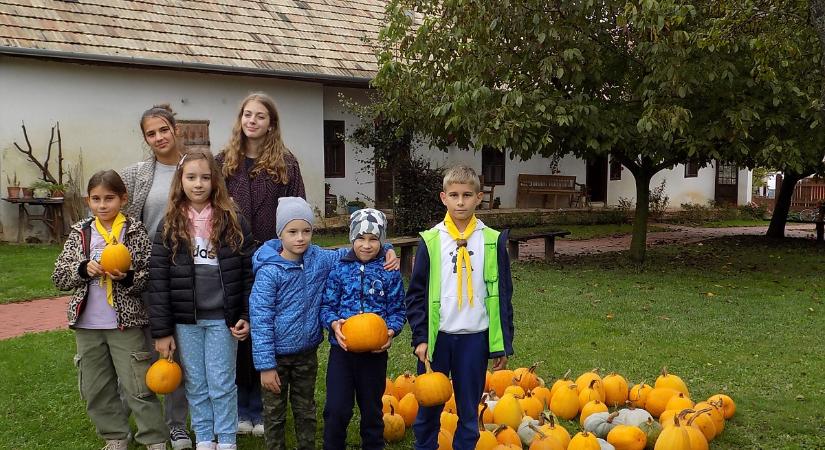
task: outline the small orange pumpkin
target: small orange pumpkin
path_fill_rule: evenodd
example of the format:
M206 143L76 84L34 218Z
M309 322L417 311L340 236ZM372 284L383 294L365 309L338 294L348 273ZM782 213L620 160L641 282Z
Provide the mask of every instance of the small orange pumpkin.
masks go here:
M600 450L601 447L598 440L595 435L586 431L582 431L573 436L566 450Z
M514 384L514 371L507 369L503 369L492 372L490 379L490 385L491 389L495 390L497 396L503 396L507 387Z
M544 433L540 428L530 425L530 427L536 434L529 446L529 450L564 450L567 448L561 444L558 439L551 435Z
M390 395L382 395L382 410L384 414L388 414L392 411L397 411L399 408L399 402L394 396Z
M648 394L645 405L645 409L652 415L655 417L659 417L666 409L668 401L673 397L679 394L679 391L671 388L663 387L658 387L651 390Z
M628 398L628 394L629 388L626 379L618 373L613 372L603 378L602 382L603 382L605 393L604 403L612 407L617 407L620 405L624 405Z
M386 378L385 389L383 395L394 395L394 385L392 381L389 377Z
M628 397L634 407L645 409L645 407L649 393L653 390L653 387L647 384L644 381L640 383L633 386L630 390Z
M551 399L558 389L564 386L568 386L575 383L569 378L570 374L571 374L572 370L568 369L568 371L560 378L555 381L551 387Z
M546 434L554 437L562 444L563 448L567 448L571 440L571 436L567 430L563 426L556 424L553 415L545 412L541 415L545 422L539 429Z
M571 384L567 386L559 388L552 398L549 406L551 411L558 417L568 420L572 419L579 413L579 406L578 397L575 384Z
M401 415L404 420L406 427L411 427L417 415L419 406L415 397L412 393L408 393L399 401L398 414Z
M673 396L668 401L666 405L665 410L670 410L674 409L676 410L689 409L694 407L694 403L688 396L681 392L677 393L679 394Z
M179 365L173 360L172 360L171 353L168 359L161 358L150 366L146 374L146 384L149 389L158 394L168 394L174 391L180 384L182 377L182 371Z
M430 365L429 360L425 360L426 373L418 376L413 385L413 392L420 405L427 407L445 404L453 394L452 385L446 375L440 372L433 372Z
M654 388L671 388L683 393L687 396L689 396L689 392L687 386L681 378L675 375L668 373L667 367L663 367L661 374L655 381Z
M102 251L100 258L100 264L104 271L110 273L117 271L125 273L130 269L132 261L130 252L125 245L117 241L117 238L113 238L112 244L107 244Z
M399 415L395 413L394 407L391 407L390 411L383 415L384 428L383 437L388 442L396 442L403 439L405 432L405 426L404 419Z
M674 419L674 425L663 428L655 444L654 450L691 450L691 439L686 427L681 424L677 415Z
M404 374L398 376L395 380L393 390L393 394L396 398L400 400L407 394L413 392L414 383L416 377L409 372L405 372Z
M522 443L520 438L517 432L512 428L506 425L502 424L493 432L497 439L500 444L508 444L518 446L518 448L522 448Z
M457 429L459 419L457 414L442 411L440 415L440 420L441 428L449 432L454 435Z
M438 450L453 450L452 442L453 440L453 434L446 430L442 428L439 431L437 439L438 446Z
M645 448L647 441L645 433L639 428L635 426L625 425L618 425L609 432L606 440L616 448L616 450L641 450Z
M347 318L341 328L341 332L346 338L347 350L355 353L379 350L389 340L388 331L385 321L379 315L372 313L361 313Z
M528 368L519 368L514 371L515 382L525 390L523 391L529 391L539 386L540 382L535 372L539 363L536 363Z
M730 396L723 394L716 394L708 398L708 403L712 403L721 400L722 404L722 408L723 414L725 419L730 419L735 414L736 408L736 404Z

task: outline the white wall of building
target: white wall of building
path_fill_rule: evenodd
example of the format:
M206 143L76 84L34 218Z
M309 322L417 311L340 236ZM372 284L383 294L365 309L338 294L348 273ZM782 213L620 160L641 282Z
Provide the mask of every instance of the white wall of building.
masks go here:
M696 177L684 178L685 168L683 164L677 164L674 168L662 170L652 177L650 184L651 191L656 188L665 180L665 193L669 198L668 208L678 208L684 203L707 205L715 199L715 191L716 163L714 162L699 169ZM608 205L614 206L619 204L619 199L624 198L636 201L635 179L629 170L623 167L621 180L609 180L608 185ZM741 169L738 174L738 204L742 205L751 201L751 171L747 169Z
M285 143L299 159L309 202L323 207L323 141L324 91L320 84L251 77L203 74L191 72L151 70L73 64L0 56L0 152L0 169L11 176L16 172L23 185L28 185L39 176L39 170L12 146L15 141L25 146L20 124L24 121L37 156L44 158L51 126L59 120L63 144L65 164L73 165L82 151L84 178L101 169L123 167L149 156L149 151L141 136L139 118L143 111L154 104L169 103L176 112L178 119L209 120L211 149L216 154L228 141L240 101L252 91L264 91L271 95L278 105ZM6 241L16 239L17 207L2 201L0 205L0 219ZM45 228L38 223L32 233L45 236ZM2 175L0 182L5 196L6 177ZM56 158L54 152L51 169L56 172Z

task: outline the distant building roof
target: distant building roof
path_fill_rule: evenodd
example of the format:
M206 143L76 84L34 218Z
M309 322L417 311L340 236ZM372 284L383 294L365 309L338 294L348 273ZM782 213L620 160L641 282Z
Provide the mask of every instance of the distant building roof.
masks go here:
M216 0L208 1L166 0L0 0L0 53L18 55L92 62L233 73L356 84L366 84L374 75L377 67L372 49L364 39L376 37L384 14L384 0Z

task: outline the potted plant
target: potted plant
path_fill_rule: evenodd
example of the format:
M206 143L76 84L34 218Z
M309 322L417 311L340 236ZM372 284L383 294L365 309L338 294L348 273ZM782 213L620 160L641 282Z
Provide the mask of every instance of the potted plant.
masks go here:
M17 198L23 198L23 192L15 171L12 179L7 173L7 186L8 198L12 199Z
M52 183L44 180L39 180L35 182L29 187L33 190L33 198L48 198L51 191L51 187Z
M49 189L51 198L63 198L65 194L66 188L65 184L54 183L50 183Z
M348 213L351 214L360 209L366 208L366 204L357 197L355 199L350 201L346 203Z

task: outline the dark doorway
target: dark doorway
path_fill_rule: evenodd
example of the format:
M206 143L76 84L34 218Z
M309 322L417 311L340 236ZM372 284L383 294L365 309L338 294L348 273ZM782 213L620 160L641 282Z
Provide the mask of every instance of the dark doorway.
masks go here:
M717 162L716 167L715 202L720 205L731 205L736 206L738 203L738 169L736 165L728 164Z
M586 167L586 183L591 202L606 202L607 196L608 162L607 156L588 160Z
M399 159L410 159L410 148L405 146L397 149L396 159L388 162L387 167L383 168L376 167L375 172L375 207L379 209L388 209L392 208L392 200L394 195L393 182L393 174L397 169Z

